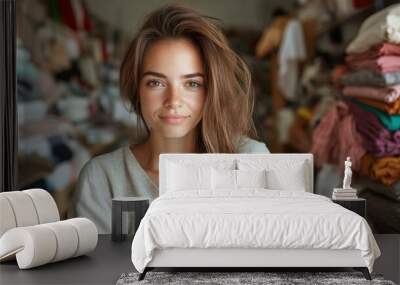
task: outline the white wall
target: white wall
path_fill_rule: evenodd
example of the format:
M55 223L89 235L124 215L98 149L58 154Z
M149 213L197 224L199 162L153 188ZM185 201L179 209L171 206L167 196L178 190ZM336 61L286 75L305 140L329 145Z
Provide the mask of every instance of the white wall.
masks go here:
M261 30L268 21L273 9L277 6L288 8L292 7L294 0L180 0L176 1L158 0L85 0L90 12L107 22L112 26L119 28L131 35L142 23L144 16L156 8L169 3L179 3L195 9L206 15L219 18L225 27L237 27Z

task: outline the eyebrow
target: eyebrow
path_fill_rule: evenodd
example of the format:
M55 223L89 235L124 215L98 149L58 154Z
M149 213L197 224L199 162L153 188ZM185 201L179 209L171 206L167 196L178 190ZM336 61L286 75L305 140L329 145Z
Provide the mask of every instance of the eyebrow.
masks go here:
M167 76L161 73L156 72L152 71L148 71L144 73L143 72L143 77L147 75L150 75L162 78L167 78ZM198 73L187 74L182 76L182 78L188 78L199 77L203 77L204 79L204 75L203 74L198 72Z

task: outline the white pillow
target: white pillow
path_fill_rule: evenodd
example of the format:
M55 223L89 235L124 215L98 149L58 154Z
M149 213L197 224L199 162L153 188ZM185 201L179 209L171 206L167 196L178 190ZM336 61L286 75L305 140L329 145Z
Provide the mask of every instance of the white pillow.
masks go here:
M237 188L268 188L267 179L267 172L264 168L263 170L235 170L236 174Z
M240 170L218 169L212 168L212 188L215 190L236 190L242 188L267 188L267 178L265 169L261 170Z
M193 166L188 167L184 165L172 163L168 163L168 172L167 187L168 191L181 191L197 189L211 189L211 168L204 166L199 167Z
M305 170L305 166L304 162L297 164L292 168L286 170L282 170L274 169L267 171L267 175L268 187L270 189L278 190L301 191L305 192L307 183L306 178Z
M212 168L212 189L216 190L220 189L231 190L236 190L236 170L226 169L220 169Z
M241 170L259 170L266 169L267 173L267 189L279 190L302 191L306 191L308 183L309 183L307 178L308 176L306 164L304 160L289 160L285 159L281 160L273 160L251 159L239 159L238 162L238 168Z

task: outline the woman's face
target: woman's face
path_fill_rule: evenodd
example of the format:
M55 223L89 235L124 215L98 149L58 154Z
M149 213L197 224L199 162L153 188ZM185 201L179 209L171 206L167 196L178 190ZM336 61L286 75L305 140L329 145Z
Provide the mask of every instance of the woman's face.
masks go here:
M205 81L202 58L200 52L196 46L188 40L184 39L166 39L158 41L151 45L145 54L142 71L143 71L139 89L140 103L141 110L144 119L151 132L166 138L181 138L193 131L201 119L206 94Z

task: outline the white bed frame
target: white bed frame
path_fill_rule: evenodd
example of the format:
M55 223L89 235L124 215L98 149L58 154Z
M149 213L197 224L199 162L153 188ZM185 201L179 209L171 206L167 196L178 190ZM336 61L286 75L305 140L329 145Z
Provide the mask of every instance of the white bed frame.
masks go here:
M235 248L218 249L212 248L208 249L186 248L171 248L169 249L155 250L152 261L148 264L143 273L138 277L141 281L145 276L146 272L156 268L177 268L198 267L214 268L219 267L228 268L236 268L240 271L245 271L244 268L280 268L307 267L311 268L316 267L320 268L323 267L353 267L354 269L362 271L366 279L371 280L371 278L365 262L362 258L360 250L340 250L318 249L253 249L245 248L241 249ZM241 157L249 157L266 159L271 160L302 160L306 162L306 175L308 178L308 186L305 191L313 193L313 158L312 154L161 154L159 162L159 171L160 175L159 186L160 195L166 192L165 186L167 161L187 159L195 160L200 159L206 159L209 161L220 159L237 159Z

